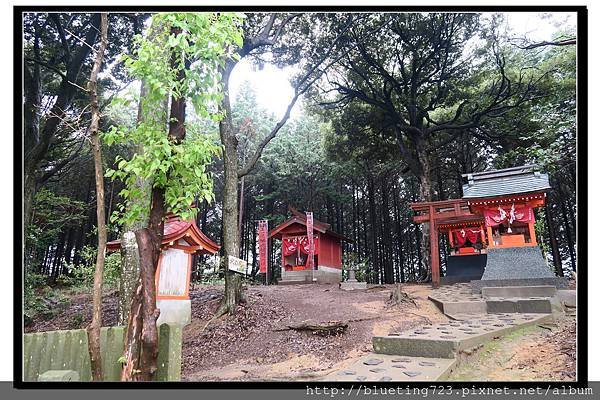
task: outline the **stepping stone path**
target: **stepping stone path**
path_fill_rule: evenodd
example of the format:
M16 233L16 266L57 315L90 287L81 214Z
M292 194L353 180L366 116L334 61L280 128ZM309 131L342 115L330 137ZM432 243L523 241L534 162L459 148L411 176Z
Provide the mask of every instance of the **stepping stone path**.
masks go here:
M324 378L325 381L438 381L447 379L457 362L457 353L470 349L520 328L541 323L552 319L552 314L544 313L522 313L512 312L486 313L486 299L480 295L471 293L470 284L456 284L435 290L429 298L450 317L451 321L422 326L405 331L391 332L386 336L373 337L374 352L354 362L343 371L332 373ZM533 298L517 299L515 304L522 301L547 301L548 298ZM452 313L445 312L449 303Z
M440 375L447 374L455 363L455 359L440 359L420 357L400 357L392 355L382 354L376 354L376 361L382 361L374 368L366 363L374 360L373 354L360 359L340 372L333 373L324 378L325 381L368 381L372 382L383 381L430 381L437 380Z

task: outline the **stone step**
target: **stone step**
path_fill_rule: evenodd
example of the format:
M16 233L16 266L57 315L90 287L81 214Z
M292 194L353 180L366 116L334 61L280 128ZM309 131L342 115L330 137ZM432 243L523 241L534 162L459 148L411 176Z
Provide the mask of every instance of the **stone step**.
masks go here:
M278 281L278 285L287 285L304 284L308 284L312 282L310 280L302 279L288 279L284 278Z
M541 297L551 297L557 294L557 290L555 286L545 285L541 285L539 286L516 286L494 287L483 287L481 290L481 295L485 298L496 298L500 297L507 298L518 298Z
M299 270L295 271L284 271L282 274L282 276L287 277L285 276L290 277L311 276L311 271L309 270Z
M539 313L548 314L552 313L552 304L550 298L546 297L532 297L528 298L489 298L486 300L487 312L491 314L502 313Z
M502 336L516 329L546 321L552 319L551 314L540 314L536 313L524 314L504 314L466 314L469 316L464 318L459 314L455 314L458 318L453 321L424 326L413 330L394 333L384 336L377 336L372 339L375 353L416 357L449 358L455 358L458 352L469 349L497 337Z
M379 354L372 353L355 362L355 363L348 367L328 375L323 379L326 381L365 381L369 382L380 381L433 381L446 380L456 363L456 359L420 357L413 357Z

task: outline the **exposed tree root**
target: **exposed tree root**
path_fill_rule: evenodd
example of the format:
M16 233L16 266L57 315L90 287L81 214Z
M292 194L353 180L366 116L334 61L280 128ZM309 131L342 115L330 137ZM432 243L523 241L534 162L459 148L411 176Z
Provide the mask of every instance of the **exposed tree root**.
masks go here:
M390 305L399 305L409 303L418 308L416 301L412 297L402 290L402 286L400 284L396 284L390 295L388 303Z

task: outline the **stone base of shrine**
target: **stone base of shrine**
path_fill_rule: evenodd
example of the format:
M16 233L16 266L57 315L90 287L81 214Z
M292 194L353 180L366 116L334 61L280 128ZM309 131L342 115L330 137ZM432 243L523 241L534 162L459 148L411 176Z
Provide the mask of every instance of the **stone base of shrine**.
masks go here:
M282 275L281 280L277 283L284 285L289 284L322 283L337 284L341 282L342 273L341 269L334 268L323 266L318 266L318 269L313 271L309 270L289 271L282 271Z
M367 288L367 283L365 282L359 282L355 280L353 281L346 281L341 283L340 285L340 289L348 291L355 290L366 290Z
M159 325L166 323L172 325L184 326L191 323L191 302L189 299L181 300L157 299L157 308L160 309L160 314L156 324Z
M549 278L542 278L520 279L479 280L470 281L472 293L481 293L482 288L491 287L497 288L502 287L524 287L547 286L552 286L558 289L564 289L568 288L568 280L563 277L553 277Z

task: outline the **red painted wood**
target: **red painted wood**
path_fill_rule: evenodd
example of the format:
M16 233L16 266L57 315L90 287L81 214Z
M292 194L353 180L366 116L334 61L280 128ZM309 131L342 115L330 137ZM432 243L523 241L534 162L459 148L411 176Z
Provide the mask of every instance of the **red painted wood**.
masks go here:
M435 226L435 222L434 218L429 218L429 228L431 256L432 282L433 287L439 287L440 282L439 259L438 236L437 228ZM434 209L433 205L429 205L429 215L432 216L434 215Z

